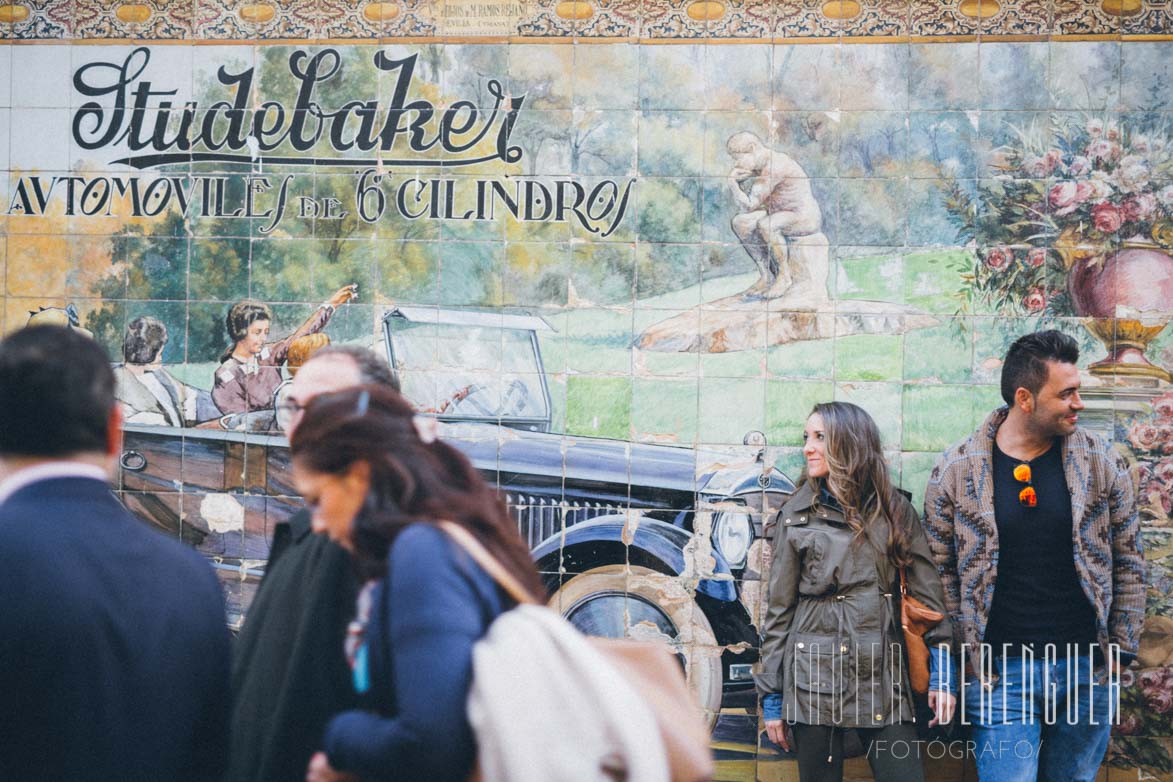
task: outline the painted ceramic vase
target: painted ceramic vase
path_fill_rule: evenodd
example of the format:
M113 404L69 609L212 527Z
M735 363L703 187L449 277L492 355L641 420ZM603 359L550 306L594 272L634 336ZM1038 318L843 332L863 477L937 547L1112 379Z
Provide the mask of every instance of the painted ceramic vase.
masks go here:
M1109 355L1089 368L1094 374L1151 377L1173 382L1168 371L1151 363L1143 353L1148 345L1167 325L1167 320L1156 321L1144 317L1146 313L1167 311L1173 298L1173 256L1159 246L1137 242L1126 242L1118 251L1104 254L1085 252L1071 258L1068 273L1068 292L1076 314L1089 318L1087 328L1108 347Z

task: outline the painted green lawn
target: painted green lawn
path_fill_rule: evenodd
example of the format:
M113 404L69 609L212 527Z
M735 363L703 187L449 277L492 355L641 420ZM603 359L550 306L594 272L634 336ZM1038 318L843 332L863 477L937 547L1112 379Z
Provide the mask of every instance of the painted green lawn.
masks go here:
M869 410L878 421L895 471L919 499L925 477L940 450L967 433L997 403L996 372L980 364L1001 349L1001 339L990 339L989 351L980 351L981 331L992 326L979 319L967 319L963 330L954 320L959 265L970 257L966 251L942 250L892 256L871 256L839 262L836 279L852 299L871 298L904 303L936 315L939 324L905 334L857 335L726 354L707 355L636 352L631 346L646 327L687 310L698 298L695 288L637 302L635 309L601 308L568 311L556 320L558 331L541 337L548 371L564 384L565 395L556 392L556 420L565 422L566 434L697 445L740 444L746 431L760 429L777 449L778 465L793 476L801 466L800 431L813 403L831 399L854 401ZM703 282L704 301L735 293L753 282L753 274ZM899 286L872 284L884 269L900 268Z

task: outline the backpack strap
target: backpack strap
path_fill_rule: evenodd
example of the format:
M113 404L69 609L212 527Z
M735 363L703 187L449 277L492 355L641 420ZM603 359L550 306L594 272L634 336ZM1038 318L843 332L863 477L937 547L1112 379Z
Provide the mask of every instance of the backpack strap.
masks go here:
M535 604L536 600L467 529L451 521L441 521L436 524L475 561L487 573L492 577L497 584L519 604Z

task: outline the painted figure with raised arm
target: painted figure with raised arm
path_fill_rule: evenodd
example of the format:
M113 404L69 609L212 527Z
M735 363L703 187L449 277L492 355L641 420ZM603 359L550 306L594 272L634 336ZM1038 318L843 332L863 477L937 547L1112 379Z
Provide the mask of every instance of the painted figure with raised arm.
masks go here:
M232 306L226 318L227 334L234 344L221 355L221 364L215 371L212 398L223 414L244 413L274 409L274 393L284 381L280 367L285 363L290 345L299 337L321 331L327 324L337 308L357 298L357 284L341 287L291 334L277 342L269 342L269 331L273 317L271 308L265 303L250 299L241 300Z

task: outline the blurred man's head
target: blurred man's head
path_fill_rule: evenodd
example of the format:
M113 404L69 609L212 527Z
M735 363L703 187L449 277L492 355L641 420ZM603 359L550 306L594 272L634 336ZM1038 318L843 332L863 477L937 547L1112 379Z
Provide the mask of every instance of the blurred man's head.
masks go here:
M304 407L315 397L324 393L331 393L359 385L385 384L398 391L399 385L387 363L371 350L354 346L329 346L318 351L298 370L291 383L290 390L278 412L284 431L290 436L300 421Z
M122 346L123 360L128 365L150 365L158 361L168 338L168 333L165 325L157 319L149 316L134 318L128 325L125 332Z
M115 381L108 357L96 342L72 329L59 326L34 326L19 330L0 342L0 459L51 459L84 456L108 456L118 452L120 416L114 395Z

